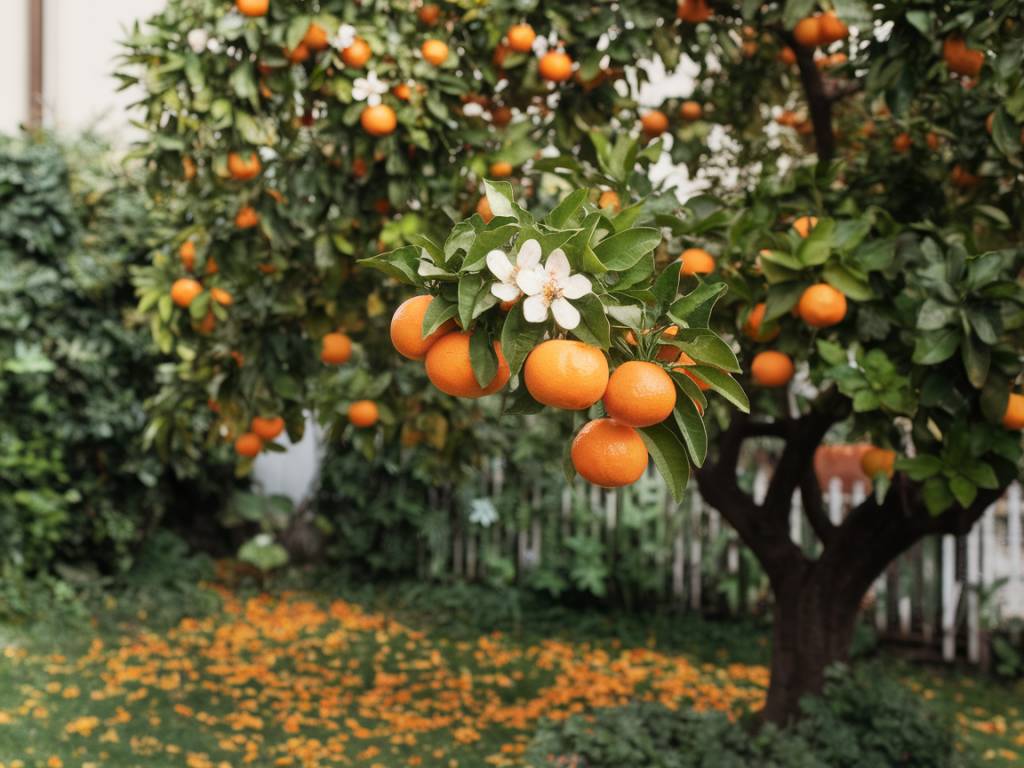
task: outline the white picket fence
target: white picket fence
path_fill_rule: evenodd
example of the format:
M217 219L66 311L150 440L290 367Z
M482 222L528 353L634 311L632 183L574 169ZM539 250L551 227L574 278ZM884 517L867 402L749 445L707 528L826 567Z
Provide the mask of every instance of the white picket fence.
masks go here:
M502 512L488 525L465 523L465 515L458 512L448 542L432 542L433 573L446 572L458 578L475 579L484 575L486 551L513 560L521 581L542 564L546 547L562 547L583 526L591 538L601 538L608 558L614 561L618 528L629 527L628 543L641 550L666 599L690 610L722 611L722 581L732 586L734 612L765 610L768 595L735 533L717 511L705 503L691 485L683 504L673 502L660 476L652 471L632 487L609 492L581 483L561 488L559 506L542 501L540 488L524 489L515 513ZM988 664L986 634L1024 616L1024 550L1021 485L1015 483L984 514L967 536L928 537L893 562L869 593L867 610L881 636L940 652L944 660ZM823 496L831 520L838 523L870 490L857 481L847 493L838 478L831 480ZM820 546L802 513L799 494L793 496L790 533L794 541L812 552ZM501 498L506 482L502 460L494 460L477 502ZM763 468L754 475L751 489L756 500L764 497L770 472Z
M473 580L483 576L489 557L497 556L513 564L520 581L544 563L544 552L563 552L578 532L601 542L609 573L614 574L620 554L626 550L642 560L652 592L682 608L699 611L755 612L766 609L769 596L752 558L717 511L703 502L692 483L683 504L674 503L661 477L652 470L631 487L609 492L579 481L546 488L507 479L504 460L495 457L484 472L471 504L491 509L493 514L480 517L439 492L432 507L451 510L449 525L432 533L424 547L424 573ZM967 536L928 537L896 560L870 590L868 608L881 635L924 648L939 649L944 660L987 664L987 632L1024 618L1024 515L1021 486L1015 482L1001 499L989 507ZM304 439L284 453L266 455L257 462L255 477L265 492L287 494L298 504L315 492L319 465L324 453L323 436L311 418ZM823 497L831 520L837 523L870 492L864 483L855 483L846 491L837 477L829 482ZM798 494L792 500L791 538L812 553L819 545L803 515ZM756 500L764 498L770 478L770 466L763 464L751 471L750 486ZM509 489L517 502L509 507Z

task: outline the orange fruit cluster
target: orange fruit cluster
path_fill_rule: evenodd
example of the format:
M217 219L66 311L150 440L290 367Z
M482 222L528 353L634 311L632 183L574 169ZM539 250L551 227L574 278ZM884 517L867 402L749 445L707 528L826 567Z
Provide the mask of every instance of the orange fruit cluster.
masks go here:
M985 52L969 48L963 38L959 36L951 36L943 42L943 57L949 70L956 74L969 77L977 77L983 68L985 60Z
M833 10L801 19L793 29L793 38L801 45L807 48L814 48L820 46L825 46L848 37L849 31L847 25L841 21Z

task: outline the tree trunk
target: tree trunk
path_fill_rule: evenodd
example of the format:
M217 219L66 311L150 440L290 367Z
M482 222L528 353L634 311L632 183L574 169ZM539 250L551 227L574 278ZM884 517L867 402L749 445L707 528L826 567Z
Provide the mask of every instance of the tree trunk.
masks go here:
M765 721L784 726L799 718L799 700L806 695L820 693L824 683L825 670L833 663L846 660L859 612L858 602L838 600L835 580L822 573L818 564L808 564L787 576L783 583L774 585L773 638L770 684L766 704L760 715Z

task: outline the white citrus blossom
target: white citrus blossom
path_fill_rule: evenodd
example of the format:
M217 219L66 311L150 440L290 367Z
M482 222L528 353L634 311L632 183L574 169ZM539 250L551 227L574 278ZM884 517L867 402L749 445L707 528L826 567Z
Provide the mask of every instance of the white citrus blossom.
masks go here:
M477 117L483 114L484 110L481 104L474 102L469 102L464 105L462 109L464 116L469 117Z
M332 47L338 50L343 50L351 46L354 42L356 38L356 29L351 25L343 24L338 27L337 32L330 42Z
M373 106L381 103L381 96L388 91L388 85L379 79L374 71L370 71L365 78L356 78L353 83L352 92L352 97L357 101L365 101L368 105Z
M557 248L549 255L543 268L538 265L529 268L521 267L516 279L517 286L528 297L523 304L524 319L532 323L540 323L546 320L550 311L558 325L566 330L573 330L580 324L580 312L570 302L591 293L592 287L590 280L582 274L572 275L569 262L563 250Z
M199 28L195 28L190 31L187 36L187 42L191 49L196 53L200 53L206 50L209 38L209 34L205 29Z
M521 270L537 268L540 262L541 254L541 248L537 239L530 239L522 244L514 262L502 251L497 249L490 251L486 257L486 262L489 269L498 279L491 287L491 293L500 300L510 302L517 300L522 294L517 282L517 278Z

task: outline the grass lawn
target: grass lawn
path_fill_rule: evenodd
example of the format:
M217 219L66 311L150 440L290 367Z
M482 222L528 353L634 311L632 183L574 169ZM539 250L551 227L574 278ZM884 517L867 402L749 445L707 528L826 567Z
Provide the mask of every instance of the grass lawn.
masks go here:
M188 605L153 605L145 600L110 601L90 620L0 630L0 766L49 766L226 768L230 766L515 766L539 718L561 718L589 708L617 705L634 698L657 699L670 706L741 712L762 703L767 676L765 631L752 625L711 623L683 617L626 618L518 603L507 595L469 588L430 589L407 585L336 595L315 592L244 593L217 586L219 608L192 611ZM1024 686L1013 689L950 672L934 672L892 664L887 667L939 707L956 709L962 745L1001 766L1024 760Z

